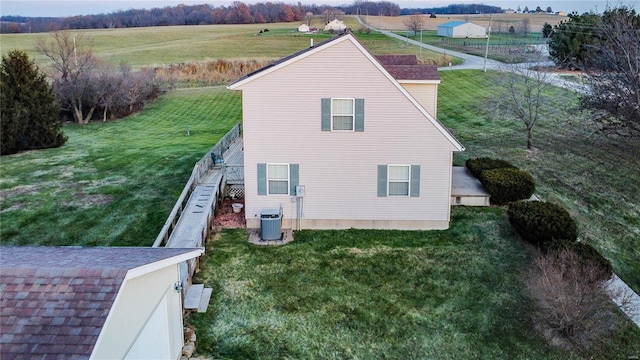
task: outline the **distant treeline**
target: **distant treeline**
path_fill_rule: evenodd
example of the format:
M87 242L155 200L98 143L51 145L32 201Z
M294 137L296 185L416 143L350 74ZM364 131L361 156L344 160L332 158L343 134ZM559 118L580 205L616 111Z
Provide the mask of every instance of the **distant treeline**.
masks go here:
M424 14L481 14L500 13L503 11L501 7L492 6L480 4L456 4L443 7L433 8L403 8L401 11L401 15L410 15L418 12Z
M73 29L88 29L191 25L269 23L303 21L308 14L322 15L329 21L343 14L361 14L391 16L398 16L402 11L397 4L385 1L375 2L357 2L352 5L333 6L325 5L304 5L299 2L295 5L268 2L264 3L246 4L236 0L230 6L196 5L180 5L173 7L122 10L106 14L87 15L57 18L45 17L0 16L0 29L1 33L40 32Z

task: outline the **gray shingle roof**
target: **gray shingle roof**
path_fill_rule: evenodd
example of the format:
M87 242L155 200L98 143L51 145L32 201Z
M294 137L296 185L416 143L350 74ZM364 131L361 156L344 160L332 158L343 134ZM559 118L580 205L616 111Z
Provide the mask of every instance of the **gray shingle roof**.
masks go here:
M441 80L436 66L418 64L417 57L414 55L376 55L375 57L386 70L397 80Z
M414 55L375 55L375 57L383 66L390 65L418 65L417 57Z
M189 252L195 249L149 248L112 248L48 247L0 247L0 358L5 359L85 359L89 358L122 283L129 270Z

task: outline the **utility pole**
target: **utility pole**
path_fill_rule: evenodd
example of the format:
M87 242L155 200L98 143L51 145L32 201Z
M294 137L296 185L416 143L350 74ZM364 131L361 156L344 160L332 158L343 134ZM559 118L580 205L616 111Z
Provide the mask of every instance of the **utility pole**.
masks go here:
M422 60L422 23L420 23L420 60Z
M485 52L485 56L483 70L485 73L487 70L487 66L486 66L488 54L489 45L491 30L492 22L491 13L490 16L490 20L488 32L487 36L487 40Z

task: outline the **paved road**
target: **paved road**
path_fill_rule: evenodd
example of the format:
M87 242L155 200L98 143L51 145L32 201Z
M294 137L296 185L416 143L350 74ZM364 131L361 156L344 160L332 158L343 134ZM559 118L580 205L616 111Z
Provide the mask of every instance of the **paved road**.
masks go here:
M452 66L439 67L438 71L450 70L473 69L479 69L505 71L518 71L527 76L536 76L536 72L528 70L523 72L522 69L528 69L536 65L553 65L553 62L518 64L516 69L509 64L490 59L486 59L486 64L484 58L477 56L454 51L448 50L431 45L422 43L397 34L391 31L378 29L367 24L362 20L360 16L355 16L356 20L362 25L368 28L379 32L385 35L428 50L457 57L464 60L463 64ZM585 87L575 82L563 79L560 74L552 73L545 73L545 80L551 84L560 87L582 93L586 92Z

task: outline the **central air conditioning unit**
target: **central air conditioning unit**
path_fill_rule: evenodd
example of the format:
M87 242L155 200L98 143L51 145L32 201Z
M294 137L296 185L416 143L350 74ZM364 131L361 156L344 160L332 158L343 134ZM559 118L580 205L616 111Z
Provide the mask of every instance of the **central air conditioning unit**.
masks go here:
M261 240L265 241L272 240L280 240L282 236L282 213L281 209L265 209L261 211L260 222L260 236Z

